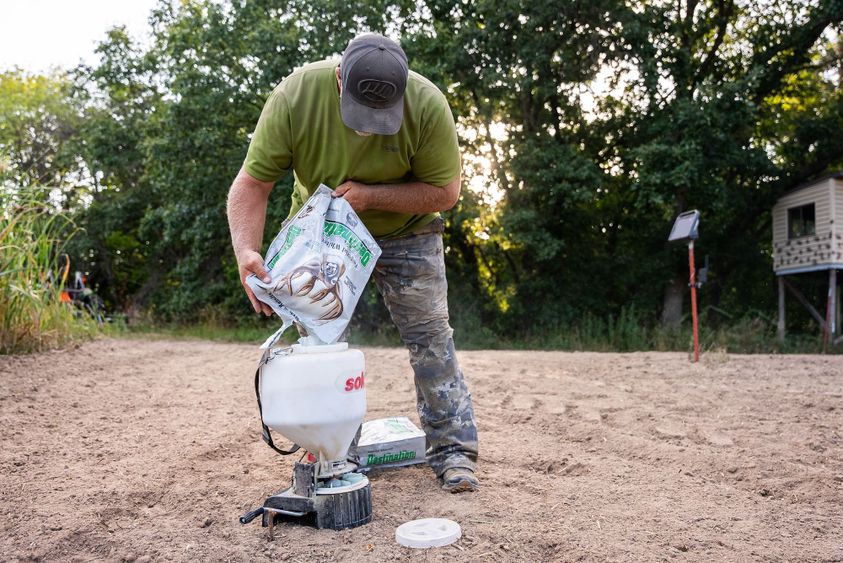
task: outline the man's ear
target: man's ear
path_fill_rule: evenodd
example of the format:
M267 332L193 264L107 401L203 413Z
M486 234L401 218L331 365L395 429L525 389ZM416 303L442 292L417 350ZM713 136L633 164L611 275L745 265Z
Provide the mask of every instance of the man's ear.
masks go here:
M338 66L335 71L338 87L341 93L342 88L341 79L341 71L339 66Z

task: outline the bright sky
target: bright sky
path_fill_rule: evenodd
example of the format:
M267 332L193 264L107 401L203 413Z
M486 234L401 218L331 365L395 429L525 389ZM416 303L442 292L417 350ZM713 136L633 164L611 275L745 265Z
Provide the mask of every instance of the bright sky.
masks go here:
M141 39L148 29L147 18L151 11L157 4L159 0L4 0L2 4L2 16L0 20L0 71L8 70L16 66L33 73L45 71L54 66L66 68L72 67L83 61L91 63L95 61L93 50L97 42L103 40L107 30L116 25L125 25L133 38Z

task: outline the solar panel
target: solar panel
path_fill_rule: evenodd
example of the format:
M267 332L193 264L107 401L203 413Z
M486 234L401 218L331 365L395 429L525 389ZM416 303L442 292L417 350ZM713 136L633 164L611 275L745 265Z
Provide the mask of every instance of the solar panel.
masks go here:
M690 210L679 215L676 219L674 223L668 239L669 242L686 241L698 239L698 229L700 214L698 210Z

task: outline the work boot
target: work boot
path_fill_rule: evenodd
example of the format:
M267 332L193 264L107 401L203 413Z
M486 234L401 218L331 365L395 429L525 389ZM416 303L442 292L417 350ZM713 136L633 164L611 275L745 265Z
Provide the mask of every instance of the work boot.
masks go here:
M440 478L442 482L442 489L454 493L458 493L466 491L475 491L479 489L479 482L471 469L460 467L454 467L446 470Z

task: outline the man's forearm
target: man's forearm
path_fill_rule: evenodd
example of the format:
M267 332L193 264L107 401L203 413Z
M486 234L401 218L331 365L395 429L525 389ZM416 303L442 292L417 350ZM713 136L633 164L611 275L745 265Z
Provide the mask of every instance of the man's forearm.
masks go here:
M335 194L345 197L357 212L373 209L400 213L417 214L445 211L453 207L459 198L460 186L460 178L458 177L445 186L440 187L422 182L410 182L398 184L380 184L368 185L355 182L347 182L337 188Z
M259 252L262 245L263 233L269 192L272 188L272 183L262 182L250 176L241 170L232 185L228 195L227 212L233 247L236 255L246 250Z

